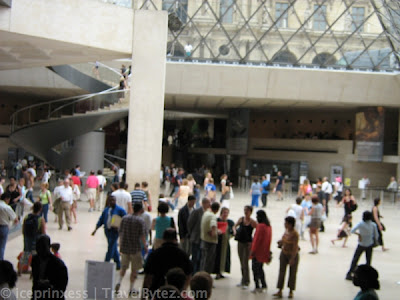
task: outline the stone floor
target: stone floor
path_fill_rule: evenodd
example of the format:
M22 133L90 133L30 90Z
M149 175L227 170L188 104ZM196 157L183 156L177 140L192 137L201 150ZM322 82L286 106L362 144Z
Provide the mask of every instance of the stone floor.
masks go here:
M353 299L358 290L352 283L344 279L357 243L356 235L349 237L348 248L342 248L339 241L334 247L330 241L335 236L343 214L343 208L336 208L334 203L330 203L330 216L326 223L326 232L320 235L320 246L318 255L310 255L311 246L307 235L307 241L300 241L300 260L297 278L297 287L295 293L295 299L311 300L332 299ZM103 231L99 230L94 237L90 235L101 212L88 213L88 206L86 202L79 203L78 224L74 224L71 233L66 230L58 231L58 225L54 222L54 215L50 215L50 221L48 225L48 232L53 242L61 243L60 253L69 270L69 278L68 291L70 291L70 299L76 298L80 299L84 286L84 269L86 260L103 261L107 245ZM213 292L212 299L228 299L232 300L245 298L252 299L274 299L272 295L276 290L276 286L279 264L278 258L279 250L276 246L276 241L280 239L284 230L283 221L287 207L294 201L294 197L287 195L284 201L276 201L276 196L272 195L269 200L266 211L270 219L273 230L273 238L272 249L274 257L270 265L264 266L268 288L267 293L254 295L248 290L242 290L235 286L240 281L241 275L235 240L230 242L233 255L231 274L226 274L226 279L216 280ZM381 210L387 230L384 234L386 245L390 250L384 253L379 247L374 250L372 264L379 272L381 288L378 292L380 299L389 300L399 299L400 287L400 257L394 254L400 252L400 239L396 228L400 227L400 205L385 203ZM250 196L246 193L237 191L235 195L235 199L231 200L231 211L230 218L236 221L242 214L243 206L250 203ZM23 247L22 237L18 236L11 239L7 244L5 259L16 265L17 261L16 257ZM28 275L23 275L17 282L17 294L19 299L26 299L26 292L32 287ZM361 203L353 218L354 225L360 220L363 211L371 208L371 203ZM127 292L129 287L127 275L120 290ZM135 287L141 285L144 276L140 275ZM287 298L288 290L284 289L284 298ZM364 255L359 262L365 263ZM125 298L123 292L120 297Z

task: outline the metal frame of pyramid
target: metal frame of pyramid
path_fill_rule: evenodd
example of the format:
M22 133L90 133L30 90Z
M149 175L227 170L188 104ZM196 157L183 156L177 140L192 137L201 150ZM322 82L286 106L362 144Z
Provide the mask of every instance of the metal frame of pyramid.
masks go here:
M202 0L137 0L128 4L130 0L104 0L139 9L155 10L164 9L181 21L180 29L169 30L168 58L172 60L198 62L289 66L352 70L379 71L400 71L400 1L396 0L250 0L222 0L218 1ZM192 47L190 55L186 55L182 48L189 43ZM366 30L373 27L374 31ZM290 17L291 24L287 24Z

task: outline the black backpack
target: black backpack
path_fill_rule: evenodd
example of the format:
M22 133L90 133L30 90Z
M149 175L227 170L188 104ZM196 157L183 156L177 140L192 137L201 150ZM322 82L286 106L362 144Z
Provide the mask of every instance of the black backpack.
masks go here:
M269 181L268 185L267 185L263 187L265 191L268 191L269 193L270 189L270 183Z
M39 216L33 214L29 214L25 220L24 225L24 230L23 234L26 236L30 237L34 237L38 234L39 224Z

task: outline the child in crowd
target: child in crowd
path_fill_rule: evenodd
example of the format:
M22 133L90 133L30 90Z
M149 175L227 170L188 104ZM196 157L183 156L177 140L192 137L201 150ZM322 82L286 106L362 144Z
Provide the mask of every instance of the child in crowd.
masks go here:
M162 194L159 194L159 201L167 203L168 205L171 209L172 210L176 209L175 208L175 205L172 203L170 199L166 198L164 194L160 193Z
M50 248L52 252L54 255L55 256L60 259L61 259L61 255L59 254L60 244L58 243L52 243L50 246Z
M351 224L352 219L352 215L346 215L343 219L341 224L338 230L337 238L332 240L331 241L334 246L335 242L335 241L342 240L344 237L344 241L342 246L343 248L347 247L346 244L347 241L350 234Z

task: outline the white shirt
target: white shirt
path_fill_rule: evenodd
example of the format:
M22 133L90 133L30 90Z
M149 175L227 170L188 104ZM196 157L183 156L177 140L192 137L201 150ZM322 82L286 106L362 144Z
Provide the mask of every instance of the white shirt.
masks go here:
M106 181L107 182L105 177L102 175L97 175L97 178L100 186L104 189L106 185Z
M335 183L336 191L338 192L342 192L343 190L343 184L339 182L336 181Z
M28 168L27 171L27 172L31 173L34 178L36 178L37 175L35 169L31 167L32 168Z
M303 210L302 206L296 204L292 204L290 208L291 211L292 209L295 214L295 216L293 216L297 219L295 220L300 220L301 214Z
M186 44L184 48L185 52L191 52L193 48L193 46L189 44L187 44L187 46Z
M145 225L145 233L146 237L149 232L151 228L152 222L152 217L150 213L146 211L140 216L144 221Z
M125 211L128 212L128 203L131 203L132 199L130 193L123 189L119 189L110 194L116 198L116 205L120 206L120 207L124 208Z
M61 187L63 186L56 186L54 189L53 193L54 195L54 199L60 198L60 192L59 192Z
M42 183L48 183L49 179L51 174L50 171L46 171L48 172L44 172L42 179Z
M60 186L59 191L58 189L59 194L62 199L60 200L63 202L67 202L72 204L73 202L73 191L71 187L70 186L66 187L64 186Z
M328 181L324 181L322 184L321 190L325 193L330 194L332 193L332 186Z
M368 178L362 178L359 182L359 189L365 189L367 186L368 184L369 186L370 182Z
M16 215L12 208L2 200L0 200L0 225L5 225L9 226L9 223L14 220L16 219Z

